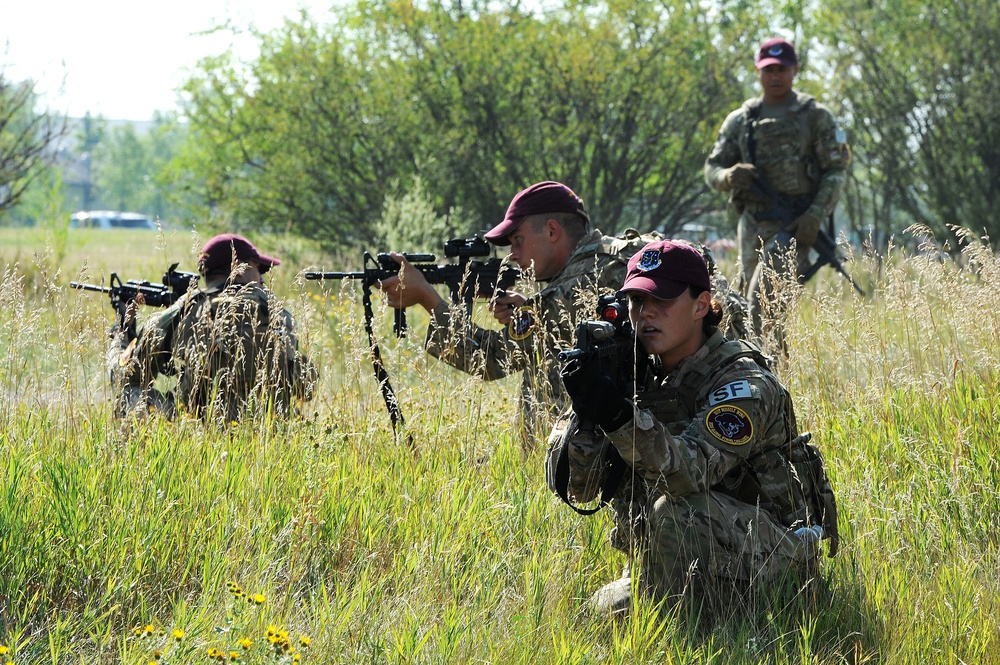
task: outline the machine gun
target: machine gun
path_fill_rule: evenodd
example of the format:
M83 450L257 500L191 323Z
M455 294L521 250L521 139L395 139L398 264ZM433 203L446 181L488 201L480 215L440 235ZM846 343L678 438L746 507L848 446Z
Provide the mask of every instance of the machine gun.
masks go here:
M779 221L783 228L776 237L776 241L780 246L788 247L794 235L793 231L784 230L805 210L800 210L790 203L768 183L760 178L756 178L751 185L750 190L759 196L766 198L772 203L766 211L753 215L761 219ZM798 283L805 284L824 266L829 265L845 277L861 296L866 296L865 292L843 266L837 254L837 246L832 236L832 215L829 219L831 233L821 228L812 247L818 254L819 258L802 273L798 275Z
M147 280L129 280L123 283L116 273L111 273L109 287L73 281L69 283L72 288L88 291L95 291L109 294L111 303L118 316L118 324L123 330L127 329L126 320L128 306L133 302L158 307L169 307L188 291L192 284L197 282L200 275L176 270L179 263L174 263L165 271L161 283L154 283Z
M574 348L561 350L557 357L562 363L581 362L599 362L602 371L611 377L624 394L632 396L643 389L641 382L649 368L648 355L637 344L635 334L630 322L625 303L617 296L601 296L598 300L596 320L589 320L579 323L575 329L576 343ZM613 445L608 444L607 469L601 487L601 497L597 506L589 509L576 506L568 499L569 471L568 442L564 441L557 458L554 484L561 499L575 511L583 516L593 514L611 501L628 467ZM595 431L595 424L587 420L587 414L577 414L579 431Z
M423 274L429 283L447 285L454 303L465 303L466 311L471 315L474 299L478 297L492 298L496 294L513 286L520 274L519 269L495 257L482 260L475 260L492 255L492 247L484 238L477 236L473 238L448 240L444 245L445 257L459 259L456 263L438 265L434 254L403 253L404 258ZM400 265L387 253L380 253L374 256L365 251L363 270L358 272L304 272L305 280L359 280L362 284L365 319L365 329L369 339L374 373L381 390L395 433L403 420L396 396L389 381L373 331L374 314L371 297L371 289L381 281L398 276ZM406 330L405 308L394 309L394 335L404 337Z

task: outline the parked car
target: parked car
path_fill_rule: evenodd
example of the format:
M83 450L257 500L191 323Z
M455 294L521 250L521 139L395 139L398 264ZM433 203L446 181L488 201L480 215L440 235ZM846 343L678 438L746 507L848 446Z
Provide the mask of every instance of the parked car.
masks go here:
M79 211L72 214L70 220L69 228L117 229L115 228L157 230L158 226L149 216L140 213L112 211Z

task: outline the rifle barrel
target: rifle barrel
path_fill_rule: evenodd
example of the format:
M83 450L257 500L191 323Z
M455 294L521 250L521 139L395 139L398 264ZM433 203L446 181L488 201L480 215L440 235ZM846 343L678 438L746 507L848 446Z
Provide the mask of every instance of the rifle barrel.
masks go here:
M110 293L112 289L109 287L71 281L69 286L72 288L89 291L93 291L105 293Z
M348 279L364 279L366 276L364 272L305 272L303 277L307 280L325 280Z

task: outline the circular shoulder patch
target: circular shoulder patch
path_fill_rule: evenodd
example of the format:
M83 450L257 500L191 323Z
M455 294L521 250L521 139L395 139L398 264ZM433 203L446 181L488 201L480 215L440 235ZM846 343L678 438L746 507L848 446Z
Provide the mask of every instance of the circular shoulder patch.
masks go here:
M129 362L136 347L138 338L133 338L123 352L119 357L119 365L124 368Z
M740 408L732 405L722 404L710 410L706 416L705 423L708 430L718 439L727 444L735 446L743 446L753 438L753 424L748 414Z
M531 306L524 306L517 309L514 314L508 325L508 331L509 335L513 340L518 341L524 340L532 334L536 323L536 316Z

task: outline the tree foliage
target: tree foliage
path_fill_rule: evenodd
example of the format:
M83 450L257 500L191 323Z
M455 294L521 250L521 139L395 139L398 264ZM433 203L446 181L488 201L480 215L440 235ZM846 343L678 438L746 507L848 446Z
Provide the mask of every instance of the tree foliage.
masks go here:
M856 206L855 215L869 215L869 222L884 234L895 231L894 219L899 211L943 234L948 223L984 230L996 238L1000 230L1000 65L1000 5L991 0L875 0L861 4L855 0L834 0L828 3L819 25L838 26L825 37L835 46L838 76L851 111L859 164L874 194L870 207Z
M322 28L304 16L272 34L261 35L261 57L243 66L229 55L202 61L200 73L187 84L194 143L185 161L209 204L238 224L294 229L342 245L372 240L374 223L394 182L405 186L419 176L428 197L440 211L457 207L469 212L464 228L471 233L496 223L514 192L537 180L558 179L579 190L600 227L609 232L626 225L675 227L697 211L705 192L699 169L727 106L740 94L729 52L718 49L710 20L698 3L573 2L554 10L528 12L517 2L372 1L358 3L337 22Z
M15 207L26 191L44 172L54 159L55 145L66 132L64 118L34 110L37 99L32 81L12 82L5 78L0 68L0 213Z
M183 214L176 202L181 194L173 194L172 171L167 167L179 151L184 140L185 130L178 122L175 114L155 113L153 125L147 132L139 133L131 123L96 132L94 136L83 135L86 144L91 144L92 160L97 196L103 204L114 209L141 211L165 220L179 221Z

